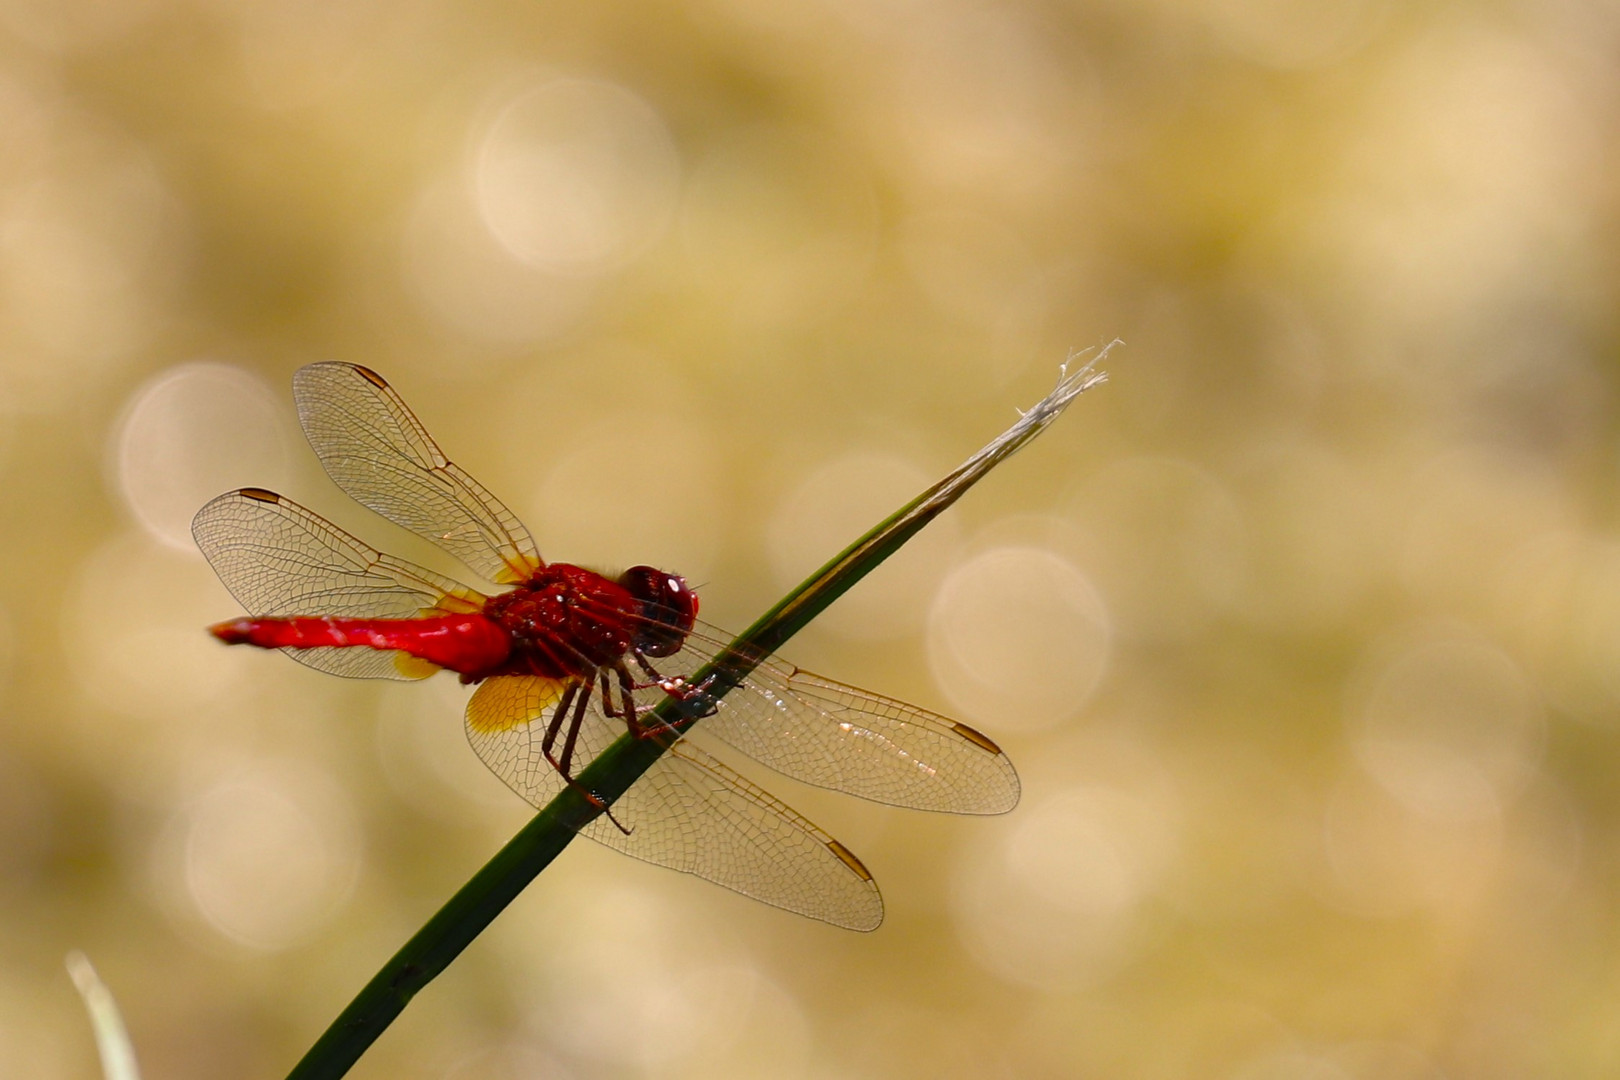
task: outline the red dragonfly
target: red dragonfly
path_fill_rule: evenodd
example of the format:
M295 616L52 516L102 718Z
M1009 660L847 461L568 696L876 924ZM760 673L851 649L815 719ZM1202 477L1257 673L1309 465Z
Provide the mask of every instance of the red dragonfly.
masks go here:
M672 733L651 716L661 699L702 693L693 678L732 638L698 620L698 597L678 575L640 565L614 577L570 564L543 562L527 528L499 500L446 457L388 382L366 367L329 361L304 367L293 380L302 430L331 478L353 499L431 542L501 590L481 591L376 550L277 493L248 487L211 500L193 519L194 538L222 582L252 615L210 628L224 642L275 648L316 669L346 677L416 679L447 669L476 687L464 715L470 743L486 765L528 802L542 807L608 744L627 731L641 737ZM962 723L818 676L767 655L730 693L705 704L697 730L794 779L888 804L964 814L1002 814L1019 800L1019 781L1011 763L991 739ZM851 929L872 930L882 921L882 899L865 865L828 834L682 736L585 834L628 855L694 874L767 903Z

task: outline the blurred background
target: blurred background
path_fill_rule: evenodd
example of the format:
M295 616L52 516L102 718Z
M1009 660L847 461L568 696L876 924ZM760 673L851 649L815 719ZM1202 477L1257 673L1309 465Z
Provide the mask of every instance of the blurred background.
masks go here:
M1023 773L1024 802L1004 819L951 819L866 805L755 774L862 856L886 891L888 923L872 936L840 932L578 842L403 1016L353 1074L373 1078L865 1077L1374 1078L1605 1077L1620 1071L1620 559L1615 232L1620 9L1585 3L1394 4L1383 0L540 3L3 0L0 31L0 1074L46 1080L97 1075L91 1033L61 960L85 949L121 1003L148 1078L280 1077L388 955L529 817L463 742L458 685L352 683L209 639L203 627L239 611L190 544L188 518L209 496L248 483L282 490L383 548L453 571L406 534L345 500L321 473L295 427L288 378L300 364L336 357L383 371L452 454L526 519L546 556L608 568L649 561L686 574L716 623L740 628L850 539L987 440L1050 387L1068 350L1122 337L1107 383L783 651L796 663L958 716L1001 741Z

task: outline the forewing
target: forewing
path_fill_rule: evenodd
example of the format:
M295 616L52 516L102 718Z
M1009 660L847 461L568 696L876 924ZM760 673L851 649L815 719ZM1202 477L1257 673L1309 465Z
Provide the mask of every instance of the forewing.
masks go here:
M715 713L698 721L695 731L722 739L756 760L796 780L888 804L918 809L971 814L994 814L1009 811L1019 800L1020 786L1015 769L993 741L971 727L905 703L827 679L767 655L744 683L719 701ZM691 676L724 647L723 633L700 623L677 656L653 662L661 674Z
M584 834L627 855L694 875L775 906L851 929L872 930L882 921L882 901L872 877L846 848L785 805L683 739L655 763L611 808L628 835L603 816L585 828ZM468 738L484 762L519 794L538 808L553 798L565 783L541 751L546 732L567 700L565 683L532 677L504 676L484 681L468 705ZM593 695L583 717L574 760L575 775L627 729L623 720L602 715L599 695ZM559 724L555 753L566 736L567 722Z
M196 514L191 528L199 548L231 594L254 616L319 616L369 618L407 618L480 608L484 597L465 586L420 567L376 551L298 504L266 490L248 488L222 495L209 502ZM421 677L431 671L398 651L361 648L282 650L305 665L343 676L400 679Z
M398 394L378 374L358 365L325 361L302 368L294 375L294 394L303 431L330 477L348 495L381 515L431 541L489 580L506 583L522 581L542 563L530 534L514 514L472 477L448 460Z

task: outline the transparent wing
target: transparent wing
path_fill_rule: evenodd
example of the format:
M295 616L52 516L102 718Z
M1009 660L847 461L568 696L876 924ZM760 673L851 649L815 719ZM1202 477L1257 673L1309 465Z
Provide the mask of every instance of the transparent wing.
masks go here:
M668 751L614 805L614 814L632 830L627 836L602 817L583 830L595 840L637 858L687 872L772 905L852 930L871 931L883 921L882 898L869 872L847 849L799 814L683 739Z
M381 515L431 541L489 580L506 583L522 581L543 564L530 534L514 514L472 477L448 460L397 393L376 373L355 364L324 362L303 367L294 375L294 394L303 431L329 476L348 495Z
M872 877L853 854L805 818L683 739L655 763L613 806L613 815L631 831L627 834L602 817L583 830L590 838L638 859L686 872L772 905L850 929L873 930L882 921L882 900ZM564 784L542 752L542 742L565 698L562 682L523 676L505 676L484 681L469 704L467 726L470 742L487 765L530 803L542 807ZM591 696L575 751L576 773L626 730L624 721L603 715L599 695Z
M852 687L797 668L773 656L765 656L743 684L718 702L716 712L696 723L695 732L723 740L754 759L796 780L888 804L918 809L971 814L1006 813L1017 804L1021 787L1014 767L992 740L970 727L897 700ZM689 677L711 660L731 638L700 622L676 656L651 662L661 675ZM643 697L647 707L656 702L656 692Z
M484 597L467 587L425 569L376 551L303 507L267 490L248 488L221 495L204 506L193 519L192 530L198 546L222 582L250 614L257 616L303 615L364 618L408 618L481 608ZM398 652L356 648L281 650L305 665L342 676L401 679L421 677L432 670Z

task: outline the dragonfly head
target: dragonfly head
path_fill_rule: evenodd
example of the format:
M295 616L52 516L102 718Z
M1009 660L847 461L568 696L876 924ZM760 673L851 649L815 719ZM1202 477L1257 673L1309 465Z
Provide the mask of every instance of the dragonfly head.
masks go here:
M666 657L678 652L693 627L698 609L698 598L681 577L642 564L626 570L618 581L640 604L643 621L637 629L634 646L639 652L652 657Z

